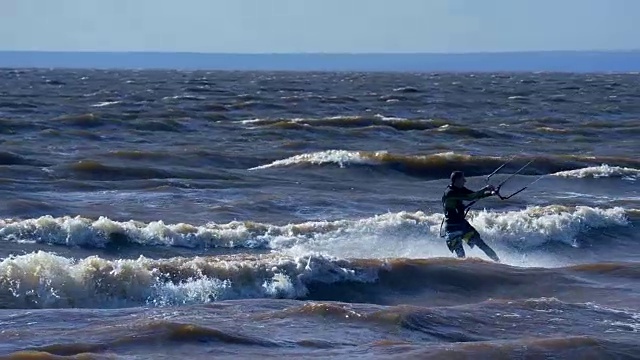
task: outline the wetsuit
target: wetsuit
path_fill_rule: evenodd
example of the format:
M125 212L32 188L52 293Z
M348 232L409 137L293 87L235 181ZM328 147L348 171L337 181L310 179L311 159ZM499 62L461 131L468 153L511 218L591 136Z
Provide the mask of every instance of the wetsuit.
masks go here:
M455 187L449 184L442 197L442 202L444 210L445 222L446 242L448 247L451 252L455 252L457 256L461 258L465 257L465 253L462 244L464 240L472 248L477 245L482 250L494 261L499 261L498 257L492 249L481 239L480 235L475 228L473 228L465 218L465 206L462 201L473 201L493 195L491 193L484 190L485 189L475 192L465 187Z

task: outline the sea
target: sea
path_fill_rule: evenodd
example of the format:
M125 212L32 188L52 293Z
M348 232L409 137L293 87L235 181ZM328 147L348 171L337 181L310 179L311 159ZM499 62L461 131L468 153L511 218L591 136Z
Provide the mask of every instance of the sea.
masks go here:
M0 358L9 359L640 359L640 73L501 72L457 73L12 69L0 69ZM500 195L480 200L471 207L467 218L502 260L495 263L476 247L465 246L466 259L455 258L440 235L442 212L441 197L453 170L464 170L470 190L501 184Z

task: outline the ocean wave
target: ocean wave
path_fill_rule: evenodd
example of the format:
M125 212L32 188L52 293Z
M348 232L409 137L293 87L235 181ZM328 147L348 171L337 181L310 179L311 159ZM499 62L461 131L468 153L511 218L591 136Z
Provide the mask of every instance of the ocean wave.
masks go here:
M243 124L249 124L252 126L264 126L280 128L312 127L360 128L375 127L386 127L401 131L422 130L437 129L441 126L451 124L451 121L442 119L410 119L398 117L389 117L378 114L369 116L340 116L317 118L302 118L284 119L280 118L272 119L255 119L242 121Z
M84 159L75 162L51 166L45 170L58 177L68 177L78 180L117 181L145 179L219 179L220 175L206 172L198 169L166 168L150 166L130 165L131 166L123 165L121 160L119 165L111 164L96 160L90 159ZM161 152L155 153L148 152L116 151L104 155L111 157L123 159L155 159L162 154ZM178 157L182 155L171 154L166 157Z
M377 114L369 116L339 116L319 118L302 118L284 119L280 118L272 119L254 119L241 121L244 124L249 124L253 127L268 127L284 129L309 129L319 127L348 128L390 128L399 131L432 131L465 137L478 139L483 138L513 138L512 134L503 133L485 129L476 129L472 127L460 125L451 120L443 119L410 119L398 117L390 117ZM400 101L394 98L385 100L388 102Z
M132 260L108 260L95 256L77 261L50 253L41 251L24 255L9 257L0 262L0 296L4 308L115 307L146 304L157 306L199 304L222 300L252 298L301 298L307 295L307 284L315 282L333 283L351 281L365 282L376 280L375 268L354 269L348 268L348 262L334 261L320 257L296 258L268 255L254 257L240 256L180 258L153 260L142 257Z
M12 152L0 151L0 165L20 165L43 166L48 166L43 162L37 161Z
M336 164L342 167L355 164L376 164L377 162L375 156L366 156L369 154L358 152L339 150L330 150L320 152L297 155L283 160L278 160L266 165L251 168L248 170L257 170L275 167L287 166L301 164L310 164L314 165L329 164Z
M265 246L267 242L264 238L268 233L269 226L265 225L239 222L218 225L196 226L182 223L174 224L166 224L161 221L146 223L136 221L118 222L105 217L101 217L95 220L78 216L55 218L51 216L44 216L39 218L15 221L7 220L0 220L0 236L7 241L44 243L60 245L103 248L114 245L121 245L132 244L150 246L170 246L192 248L202 247L206 248L227 247L259 248Z
M104 119L98 115L91 113L86 113L82 114L69 114L60 116L50 120L54 123L58 124L62 124L66 126L82 128L82 129L98 127L103 126L109 124L113 124L112 120L108 121Z
M428 301L420 306L382 306L370 304L314 301L271 301L251 300L221 304L168 309L133 308L124 310L101 310L97 315L94 310L76 309L45 312L49 321L33 323L43 312L29 311L12 315L7 332L24 335L25 340L4 344L15 352L6 357L19 359L82 358L102 359L125 354L174 353L197 358L210 356L210 352L227 352L231 356L252 358L266 353L277 357L292 351L297 354L322 349L342 358L362 353L364 348L368 357L378 359L422 357L448 359L453 353L462 358L548 358L550 354L562 358L600 358L633 359L637 348L636 333L621 324L638 322L627 312L602 308L581 303L567 303L554 298L535 298L507 300L488 300L461 306L432 306ZM42 327L59 326L68 318L80 319L77 327L66 326L63 334L30 338L24 324Z
M408 93L418 93L422 91L417 88L409 86L405 86L403 87L395 88L394 87L393 92Z
M59 245L103 248L131 244L149 246L169 246L189 248L238 248L282 250L305 253L317 251L341 256L364 257L401 257L408 256L427 257L447 254L438 252L441 247L439 236L442 214L430 214L420 211L382 214L368 218L327 221L313 221L280 225L247 221L243 222L237 221L221 224L211 223L200 225L180 223L167 225L162 221L146 223L135 221L118 222L102 216L95 220L78 216L56 218L49 216L24 220L0 220L0 239L6 241L54 244ZM532 206L522 210L503 212L482 210L469 212L469 222L490 242L522 251L551 243L581 246L578 238L593 229L624 227L630 224L629 215L635 211L617 207L607 208L580 206L573 207L553 205L549 206ZM438 242L438 246L433 246L434 241Z
M146 305L159 307L204 304L223 300L265 298L360 302L391 305L411 299L421 301L419 294L430 297L431 304L448 304L462 299L484 299L496 294L503 296L532 297L562 293L568 294L590 292L590 284L578 277L603 276L601 272L593 275L593 270L572 267L555 269L537 268L522 269L473 259L397 259L387 260L357 259L345 260L322 256L292 257L275 254L159 259L148 258L109 260L95 256L77 260L40 251L23 255L9 257L0 262L0 295L2 308L108 308ZM628 272L606 272L610 279L618 277L628 280L631 273L636 281L639 273L637 264L619 263L617 267L628 268Z
M330 318L336 321L350 323L371 323L379 325L398 325L406 329L428 335L430 341L464 342L492 340L477 327L486 324L489 317L491 323L499 326L537 313L538 321L558 321L559 314L563 314L569 326L576 326L570 317L582 322L590 322L594 316L607 319L596 323L603 331L618 327L618 330L624 331L622 324L626 324L626 331L631 332L640 325L639 314L632 310L623 310L607 308L590 303L574 303L562 301L554 297L525 298L516 299L488 299L480 302L451 306L425 306L407 305L383 306L361 305L357 303L310 301L267 314L263 318L289 318L293 317L320 318ZM517 331L516 326L512 324L512 330ZM546 316L546 320L538 319ZM525 326L528 332L531 329Z
M122 103L122 101L105 101L101 102L91 105L91 107L95 107L99 108L102 107L106 107L114 105L117 105Z
M630 224L627 214L627 210L619 207L605 208L582 206L566 206L552 205L550 206L533 206L521 211L515 211L504 213L497 213L493 211L479 211L471 214L470 222L486 237L496 239L501 242L507 242L511 245L523 248L535 247L550 242L562 243L577 247L581 245L578 236L584 235L591 230L622 226L626 226Z
M508 135L504 133L499 133L492 131L484 129L482 130L478 130L471 127L463 126L459 126L446 124L439 127L435 130L442 133L457 135L477 139L489 138L506 137L513 137L513 135Z
M634 181L640 177L640 169L631 168L627 167L611 166L604 164L603 165L559 172L552 174L554 176L570 178L621 178L625 180Z
M270 240L270 248L297 255L315 253L345 257L366 257L377 258L398 257L425 258L450 255L439 236L442 214L433 214L400 212L380 215L372 218L358 220L333 222L334 226L340 224L335 231L309 234L303 237L293 236L281 236ZM622 208L601 208L581 206L532 206L522 210L500 212L483 210L470 212L468 220L488 243L515 254L525 254L549 244L575 248L582 246L587 235L594 229L614 229L630 225L626 210Z
M197 343L214 343L247 346L270 347L278 347L290 345L285 343L239 333L237 330L221 329L189 323L184 323L165 320L141 321L134 320L125 328L114 328L109 333L97 335L100 340L92 339L92 342L60 342L42 346L32 347L9 355L8 359L46 359L71 358L110 359L114 357L102 355L117 348L128 347L155 348L159 346L175 346L180 344Z
M392 359L418 358L439 359L464 358L499 359L529 358L534 359L552 358L565 359L603 359L607 358L622 359L638 359L635 355L640 348L634 344L606 341L596 336L565 336L545 337L523 336L522 339L463 342L430 346L404 346L401 351L395 351L386 355L385 358Z
M437 153L426 155L409 155L395 154L384 151L354 151L333 149L317 152L300 154L294 156L251 168L248 170L260 170L272 168L300 166L337 165L344 168L363 165L384 167L410 175L419 176L437 179L447 178L453 170L464 169L466 176L475 176L486 175L510 160L510 167L517 169L532 160L535 161L522 171L522 175L545 175L580 169L592 165L600 165L604 163L617 164L611 166L635 166L640 167L640 160L629 158L624 158L570 155L548 156L518 156L511 158L496 156L473 155L450 152Z

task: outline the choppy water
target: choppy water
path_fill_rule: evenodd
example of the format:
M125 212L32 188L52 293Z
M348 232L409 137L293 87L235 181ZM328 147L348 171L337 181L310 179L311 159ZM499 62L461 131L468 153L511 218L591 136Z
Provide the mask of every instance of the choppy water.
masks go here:
M10 70L0 70L0 354L15 358L237 358L508 358L637 358L640 353L640 156L640 74L423 74ZM485 176L509 159L511 163L494 180L499 181L532 159L533 163L503 187L507 194L538 178L538 182L509 200L483 199L471 211L468 218L504 261L492 263L477 249L467 249L468 259L455 260L438 234L442 218L440 199L451 170L465 170L471 188L483 187Z

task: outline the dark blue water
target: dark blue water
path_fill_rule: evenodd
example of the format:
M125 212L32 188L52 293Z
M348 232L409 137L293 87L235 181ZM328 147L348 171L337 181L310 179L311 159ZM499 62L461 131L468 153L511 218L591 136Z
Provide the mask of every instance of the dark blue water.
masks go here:
M45 70L1 70L0 75L0 277L0 353L17 357L28 354L45 359L49 354L95 358L255 357L340 358L359 356L386 358L469 356L475 358L634 358L639 351L640 209L640 102L640 76L632 74L561 74L531 73L425 74ZM475 204L467 218L502 260L495 264L476 248L466 248L468 259L455 259L439 236L442 194L452 170L464 170L472 190L485 186L488 173L509 162L490 182L496 184L532 160L531 164L506 182L501 192L508 194L537 181L511 199L486 198Z

